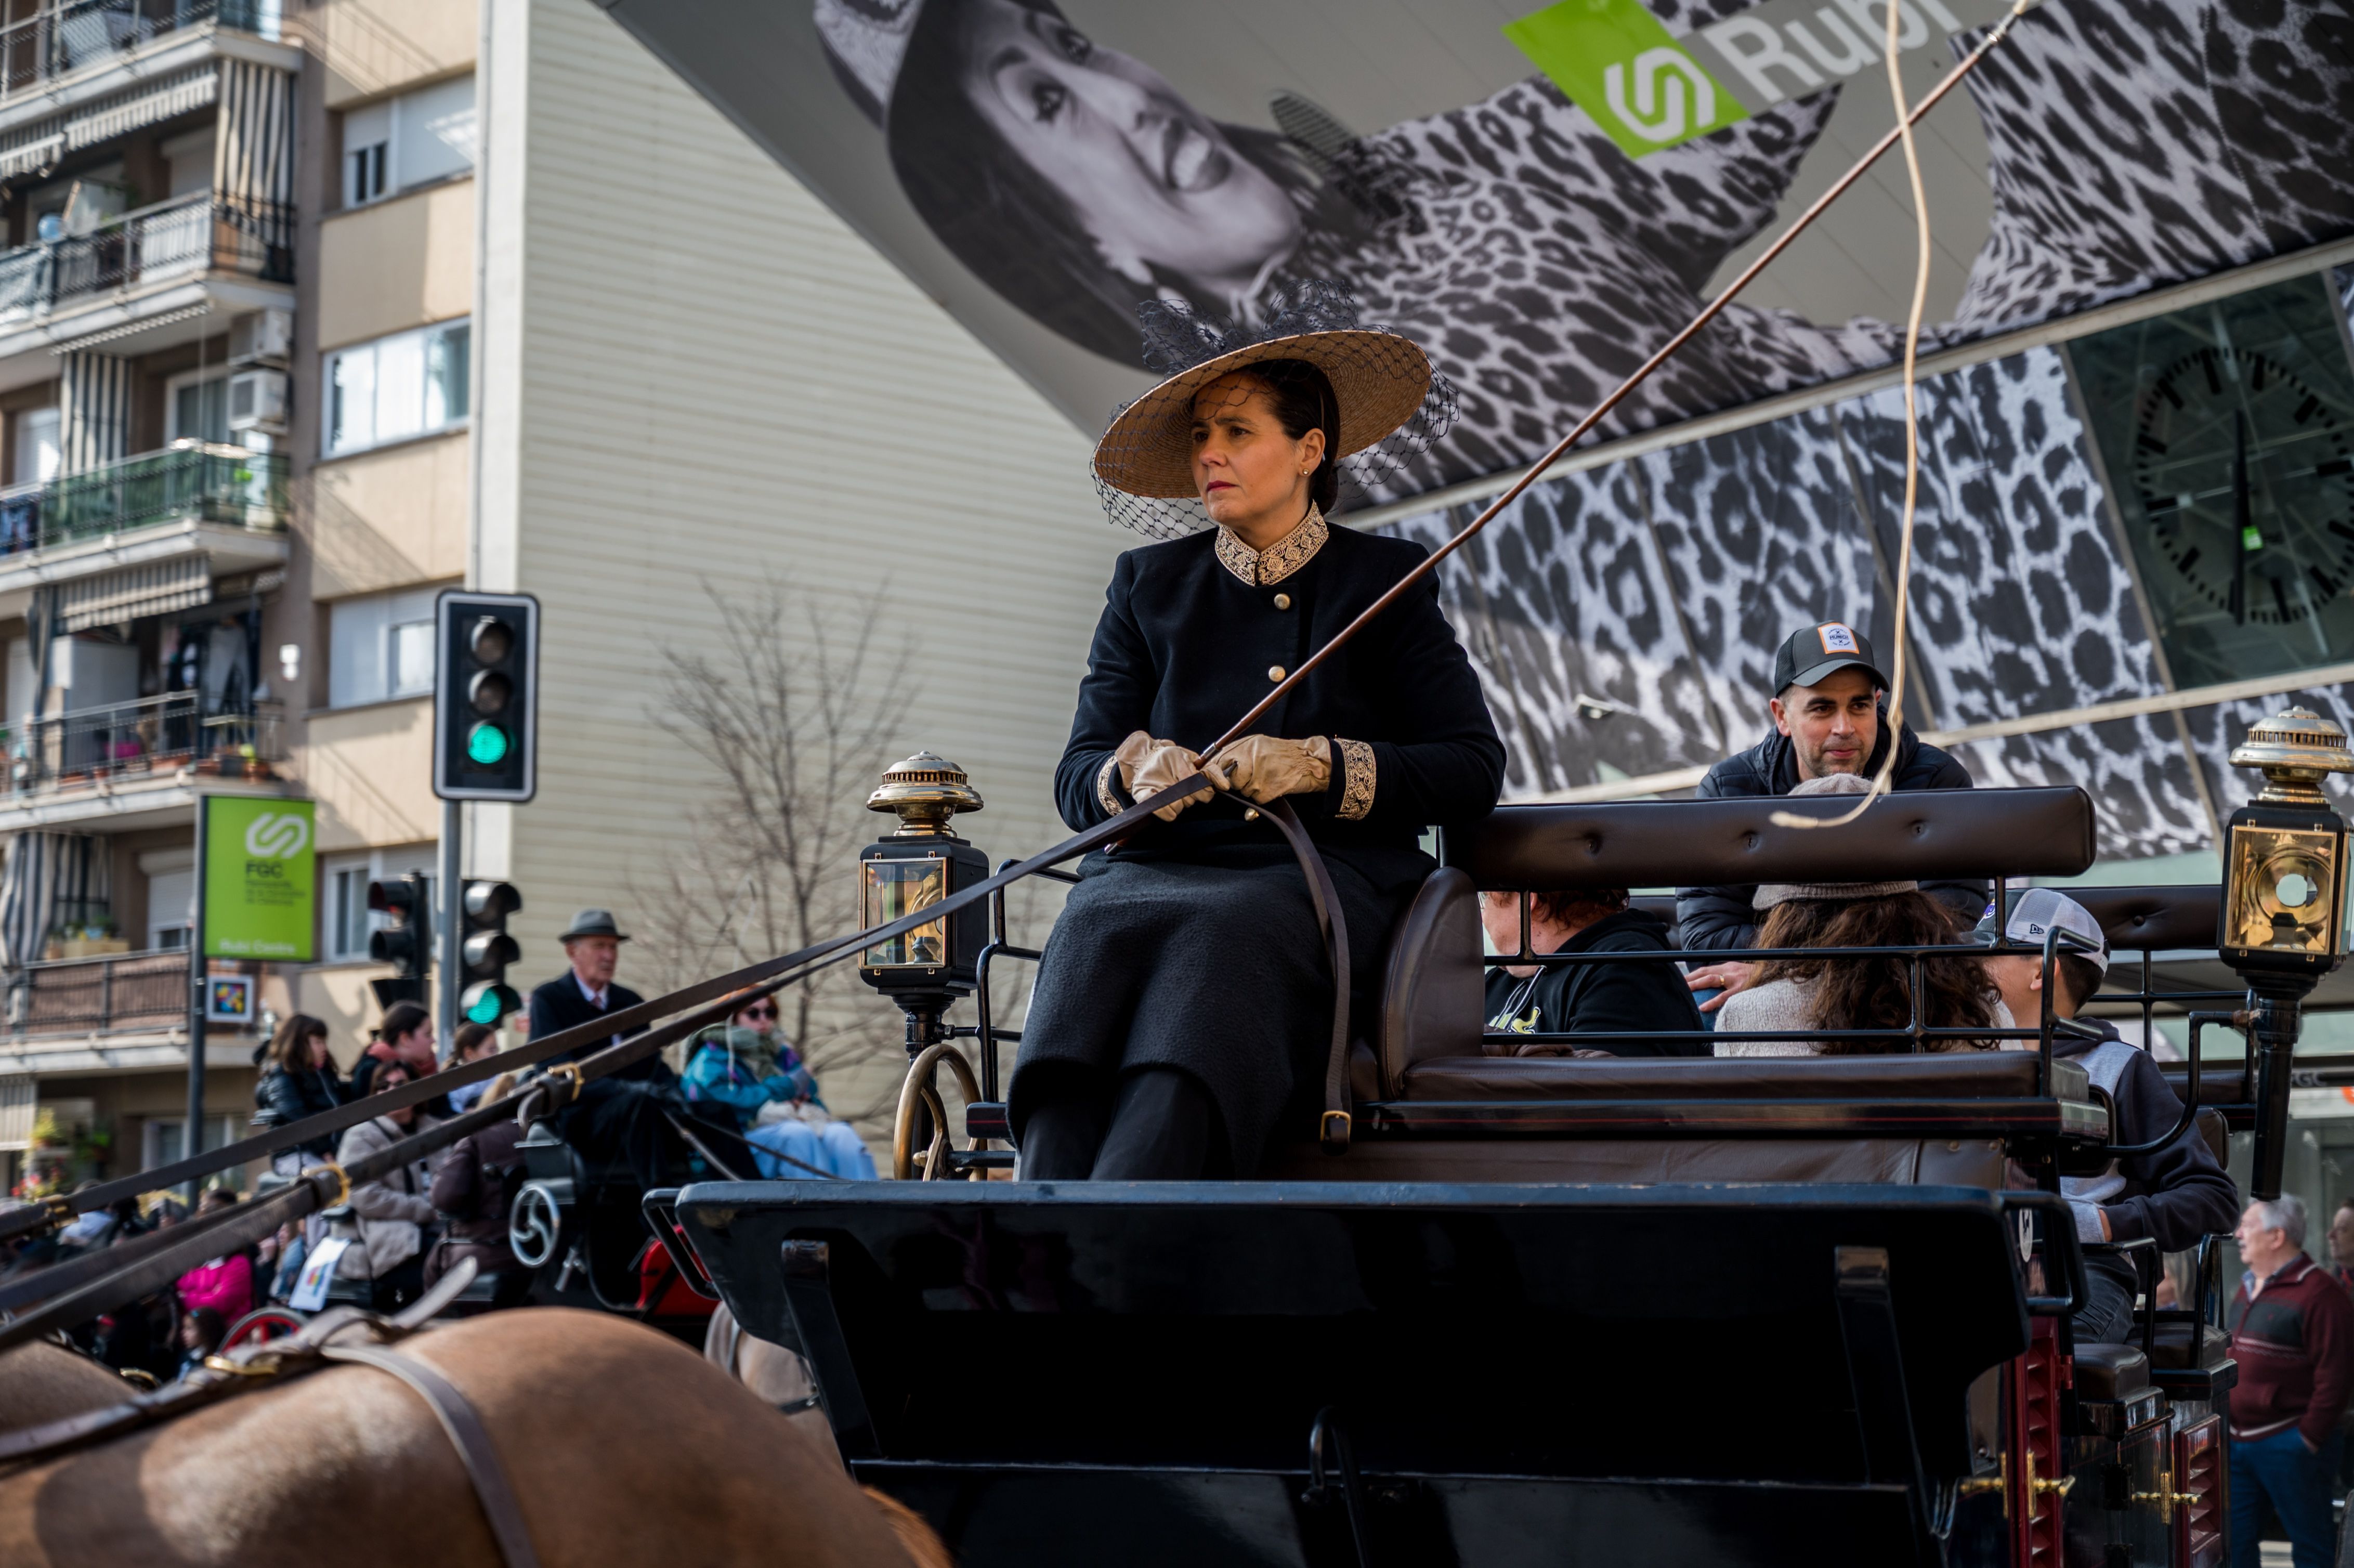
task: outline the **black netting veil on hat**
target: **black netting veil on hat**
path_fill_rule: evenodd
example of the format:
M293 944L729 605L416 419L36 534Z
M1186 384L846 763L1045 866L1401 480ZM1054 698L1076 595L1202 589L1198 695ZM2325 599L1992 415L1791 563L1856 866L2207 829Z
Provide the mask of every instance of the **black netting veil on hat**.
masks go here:
M1360 501L1433 446L1451 427L1458 412L1455 389L1414 341L1392 330L1359 324L1355 299L1343 282L1310 280L1272 298L1263 324L1239 324L1200 313L1180 301L1151 301L1138 308L1145 366L1168 378L1135 401L1117 408L1096 450L1092 474L1110 520L1153 538L1174 538L1211 525L1193 484L1192 436L1197 393L1227 374L1273 361L1299 361L1320 370L1333 394L1328 419L1342 497Z

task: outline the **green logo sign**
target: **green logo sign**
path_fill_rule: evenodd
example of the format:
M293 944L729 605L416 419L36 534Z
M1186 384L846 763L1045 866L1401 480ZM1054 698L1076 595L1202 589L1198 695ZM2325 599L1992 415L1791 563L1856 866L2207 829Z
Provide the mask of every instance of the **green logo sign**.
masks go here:
M314 803L307 800L258 800L217 796L203 800L204 841L204 956L305 962L313 959L315 902Z
M1502 32L1631 157L1638 157L1745 120L1748 112L1661 25L1639 0L1562 0L1545 9L1505 26Z

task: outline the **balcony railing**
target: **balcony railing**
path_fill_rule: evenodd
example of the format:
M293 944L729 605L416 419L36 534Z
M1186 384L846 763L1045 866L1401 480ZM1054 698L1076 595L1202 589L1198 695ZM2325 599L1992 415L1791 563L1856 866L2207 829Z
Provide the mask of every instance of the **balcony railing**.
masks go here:
M17 796L185 767L220 777L266 779L275 777L274 764L284 761L281 711L275 704L254 704L239 712L207 713L201 693L181 692L36 719L10 739L10 779Z
M7 1008L9 1032L17 1035L102 1033L169 1028L186 1019L189 980L187 953L179 949L30 963L10 978Z
M97 67L162 36L210 23L274 37L280 7L271 0L65 0L42 5L34 15L0 28L0 104L64 76Z
M283 530L289 514L287 460L283 454L250 452L241 448L191 442L37 485L0 493L0 557L188 518L263 531Z
M292 281L292 208L280 203L229 199L203 192L148 207L105 221L87 234L0 251L0 323L39 316L112 291L215 272L226 272L279 282Z

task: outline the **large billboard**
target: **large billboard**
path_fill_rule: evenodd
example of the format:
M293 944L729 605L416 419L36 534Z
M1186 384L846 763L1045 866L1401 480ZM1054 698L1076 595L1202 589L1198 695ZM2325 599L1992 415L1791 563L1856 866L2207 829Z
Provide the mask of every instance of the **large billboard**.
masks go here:
M1367 501L1394 501L1504 471L1538 455L1893 121L1880 51L1891 0L618 0L611 12L1088 431L1142 385L1133 313L1155 297L1246 320L1299 280L1339 278L1353 285L1366 317L1419 338L1459 387L1463 417L1443 444ZM2354 29L2336 0L2246 7L2185 0L2043 0L1923 129L1936 252L1927 344L1955 345L2354 233ZM1915 257L1903 167L1892 160L1596 435L1599 441L1885 366L1898 346ZM1910 91L1919 95L2007 8L1997 0L1893 0Z

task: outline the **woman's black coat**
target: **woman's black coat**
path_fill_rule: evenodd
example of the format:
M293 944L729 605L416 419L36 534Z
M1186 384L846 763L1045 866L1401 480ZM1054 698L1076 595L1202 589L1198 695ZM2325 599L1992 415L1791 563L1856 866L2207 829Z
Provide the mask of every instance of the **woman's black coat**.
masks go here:
M1095 1086L1144 1066L1181 1069L1211 1094L1235 1175L1254 1173L1290 1104L1321 1082L1333 1001L1324 946L1290 849L1269 821L1246 820L1246 802L1221 793L1166 823L1151 820L1117 850L1087 855L1042 961L1008 1106L1018 1139L1038 1096L1067 1094L1076 1068ZM1110 763L1115 747L1137 730L1202 751L1271 689L1271 683L1395 584L1425 554L1410 542L1335 529L1310 558L1275 583L1251 585L1219 562L1212 533L1125 554L1114 573L1056 785L1061 813L1075 829L1093 825L1132 801ZM1426 827L1477 820L1494 806L1505 759L1477 678L1440 610L1433 584L1410 591L1252 727L1276 737L1333 736L1333 780L1323 792L1289 798L1329 866L1350 938L1354 1016L1362 1019L1397 913L1434 864L1416 844Z
M1291 671L1415 567L1427 552L1413 542L1337 527L1307 564L1273 585L1248 586L1217 560L1214 530L1123 554L1107 593L1068 745L1056 773L1057 803L1066 823L1080 830L1110 816L1098 788L1105 782L1122 807L1132 802L1106 766L1114 749L1136 729L1200 752L1271 690L1277 670ZM1337 743L1331 785L1320 795L1289 798L1310 833L1328 853L1387 882L1373 867L1399 864L1388 852L1411 852L1426 827L1478 820L1495 805L1505 756L1475 673L1440 609L1435 577L1407 593L1252 726L1254 733L1295 739L1323 736L1370 743L1376 778L1372 810L1359 821L1339 820L1346 780ZM1272 824L1244 821L1245 802L1223 794L1166 823L1154 821L1114 853L1253 866L1291 858Z
M264 1070L254 1089L260 1119L270 1127L285 1126L347 1103L355 1097L330 1068L292 1073L280 1066ZM302 1152L321 1158L332 1158L336 1135L331 1134L301 1147Z

